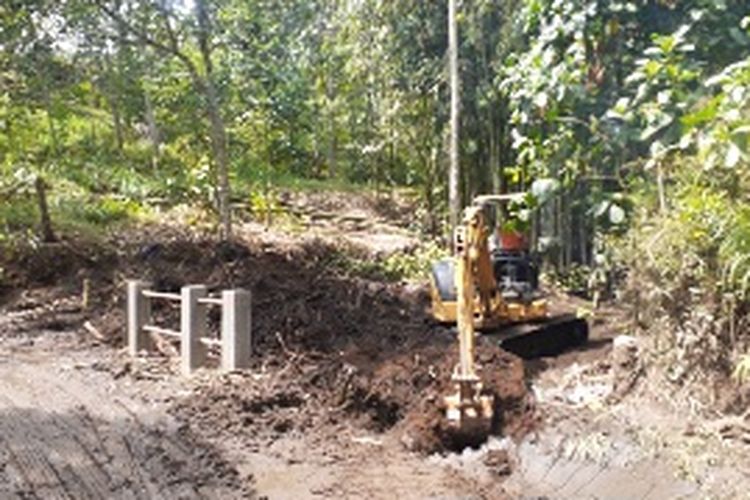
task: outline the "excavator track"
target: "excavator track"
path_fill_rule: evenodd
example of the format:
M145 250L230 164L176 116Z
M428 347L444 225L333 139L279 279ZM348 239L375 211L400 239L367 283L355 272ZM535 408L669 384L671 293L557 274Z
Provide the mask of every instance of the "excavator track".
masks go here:
M509 323L488 331L483 332L480 336L482 342L496 343L500 347L525 359L554 356L572 348L584 345L588 340L589 330L587 321L572 314L567 314L524 323Z

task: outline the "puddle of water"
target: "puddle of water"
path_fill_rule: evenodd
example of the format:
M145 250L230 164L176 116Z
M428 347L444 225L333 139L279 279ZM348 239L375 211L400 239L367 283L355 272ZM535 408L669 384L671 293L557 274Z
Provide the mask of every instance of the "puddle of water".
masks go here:
M599 433L593 433L571 438L560 439L559 435L543 432L534 440L525 440L516 449L516 468L505 484L510 494L525 497L545 497L550 499L613 498L661 499L668 498L691 498L697 494L697 485L677 478L670 467L656 460L647 458L633 442Z

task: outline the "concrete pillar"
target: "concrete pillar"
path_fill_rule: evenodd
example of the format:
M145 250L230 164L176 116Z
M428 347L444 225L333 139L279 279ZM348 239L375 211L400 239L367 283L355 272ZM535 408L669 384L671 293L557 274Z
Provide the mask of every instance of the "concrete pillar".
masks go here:
M197 301L207 296L207 288L203 285L191 285L181 288L181 346L181 362L183 374L189 374L204 364L206 357L206 347L200 342L200 338L204 337L207 325L206 306Z
M222 340L221 355L221 367L223 371L231 371L249 367L252 350L251 317L251 294L248 290L236 289L222 292L222 312L221 335Z
M127 283L127 309L126 313L127 317L127 338L128 352L131 356L135 356L142 350L150 351L153 348L151 336L142 328L150 322L150 300L143 295L143 291L149 287L149 283L136 280L129 280Z

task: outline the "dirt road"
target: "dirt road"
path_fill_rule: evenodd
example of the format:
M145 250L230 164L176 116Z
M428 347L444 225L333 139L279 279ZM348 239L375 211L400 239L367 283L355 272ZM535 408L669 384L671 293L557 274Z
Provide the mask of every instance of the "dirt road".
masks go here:
M84 350L75 349L77 342L72 334L47 332L35 338L0 344L0 498L240 498L250 496L252 491L213 446L196 438L164 414L157 404L148 404L148 398L133 396L127 385L113 379L111 373L101 370L110 354L104 348L88 347Z
M386 436L347 421L346 414L325 422L326 433L319 428L287 432L260 420L254 425L224 429L215 427L233 421L232 415L218 412L202 417L212 430L188 419L196 415L195 397L215 386L242 388L252 386L253 375L235 377L235 382L207 370L187 379L179 375L175 362L160 357L131 360L120 351L92 340L85 329L75 327L78 313L67 313L65 323L41 302L21 300L22 307L2 308L0 319L0 498L129 498L317 498L424 498L429 497L502 498L502 487L487 477L480 481L426 461L423 456L405 451L396 434ZM278 372L267 372L259 381L277 378ZM54 330L39 327L46 324L56 326ZM58 305L58 311L74 308ZM193 413L179 410L187 405Z

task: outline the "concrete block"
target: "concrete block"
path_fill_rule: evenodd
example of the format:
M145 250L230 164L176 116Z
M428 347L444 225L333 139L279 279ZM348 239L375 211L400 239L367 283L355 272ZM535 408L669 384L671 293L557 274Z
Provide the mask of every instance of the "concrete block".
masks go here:
M150 309L150 300L143 295L143 291L147 289L150 285L146 282L135 280L129 280L127 283L127 295L126 306L127 328L126 332L127 338L128 351L131 356L136 356L140 351L144 350L148 351L153 349L153 345L151 337L142 327L150 323L151 310Z
M221 335L222 339L221 356L221 366L223 371L231 371L239 369L248 368L252 352L251 313L251 295L249 291L238 289L225 291L222 294L222 312Z
M190 285L181 288L181 343L180 347L182 372L189 375L196 369L204 365L206 358L206 346L199 341L205 335L207 324L206 306L198 301L207 296L207 288L203 285Z

